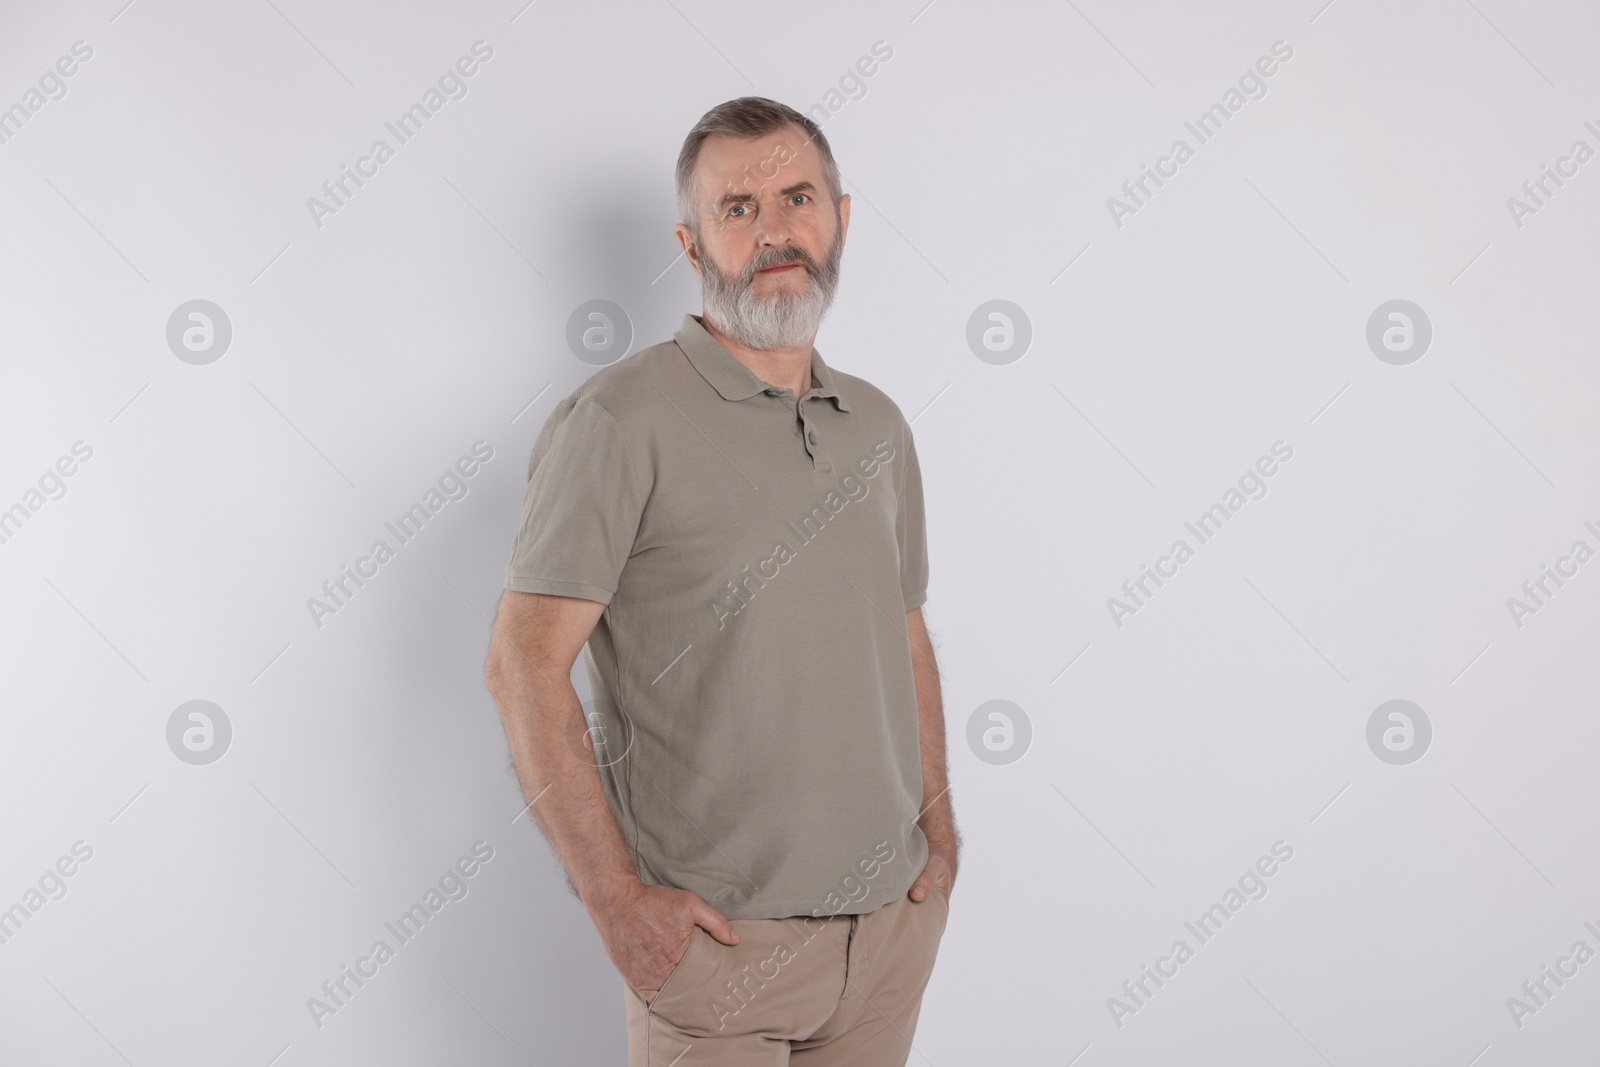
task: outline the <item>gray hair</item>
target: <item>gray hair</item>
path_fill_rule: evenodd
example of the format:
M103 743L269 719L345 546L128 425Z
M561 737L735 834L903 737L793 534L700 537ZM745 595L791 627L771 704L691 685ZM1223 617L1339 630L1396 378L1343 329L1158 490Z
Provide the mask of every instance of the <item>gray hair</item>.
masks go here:
M676 167L676 188L682 222L698 235L699 231L697 160L704 142L714 134L742 138L756 137L790 125L797 127L819 150L825 179L836 211L842 192L839 171L826 138L817 124L807 116L783 104L764 97L746 96L719 104L703 115L685 138Z

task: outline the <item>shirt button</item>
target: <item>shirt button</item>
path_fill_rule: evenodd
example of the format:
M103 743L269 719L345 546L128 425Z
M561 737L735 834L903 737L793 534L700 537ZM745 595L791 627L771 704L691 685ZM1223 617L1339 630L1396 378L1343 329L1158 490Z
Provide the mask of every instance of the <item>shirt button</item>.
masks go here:
M813 445L817 445L817 439L814 431L810 431L812 432L808 432L808 441Z

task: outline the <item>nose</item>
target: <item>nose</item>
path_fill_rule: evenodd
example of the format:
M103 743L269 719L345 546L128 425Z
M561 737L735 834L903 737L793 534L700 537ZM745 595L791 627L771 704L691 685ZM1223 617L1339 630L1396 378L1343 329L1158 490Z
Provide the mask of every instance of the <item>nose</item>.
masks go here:
M761 212L757 222L756 238L765 251L775 247L783 247L791 244L792 236L784 219L774 210L770 208Z

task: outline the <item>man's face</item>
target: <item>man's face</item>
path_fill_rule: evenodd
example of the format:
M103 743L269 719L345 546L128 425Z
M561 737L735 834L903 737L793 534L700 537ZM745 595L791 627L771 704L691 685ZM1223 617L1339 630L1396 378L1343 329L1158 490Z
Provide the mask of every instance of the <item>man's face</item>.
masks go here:
M849 213L849 196L841 196L837 210L831 203L819 153L798 128L790 127L756 138L711 137L703 144L697 167L699 218L695 230L680 224L677 230L703 280L707 318L721 331L747 347L761 349L810 345L835 293Z

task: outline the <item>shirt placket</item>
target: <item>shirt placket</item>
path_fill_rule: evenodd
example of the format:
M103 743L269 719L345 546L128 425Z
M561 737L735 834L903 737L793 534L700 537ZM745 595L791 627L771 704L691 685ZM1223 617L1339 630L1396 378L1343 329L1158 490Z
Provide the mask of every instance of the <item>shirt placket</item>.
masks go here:
M823 444L823 435L819 432L816 424L809 416L810 407L807 401L823 399L814 395L814 390L807 393L806 397L795 400L793 392L785 388L769 388L765 391L768 396L783 398L794 415L803 446L816 471L823 473L831 472L832 464L826 457Z
M814 469L822 473L831 472L832 466L826 457L826 453L822 446L822 439L814 422L808 417L808 413L814 409L808 401L821 399L809 395L798 402L797 408L806 450L812 460Z

